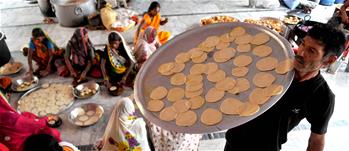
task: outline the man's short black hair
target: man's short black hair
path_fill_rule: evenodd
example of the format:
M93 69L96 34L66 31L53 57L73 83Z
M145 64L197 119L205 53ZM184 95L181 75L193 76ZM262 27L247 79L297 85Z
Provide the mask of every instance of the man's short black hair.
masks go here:
M116 33L115 32L111 32L108 37L108 42L110 43L114 41L120 41L121 42L122 41L120 36Z
M32 31L32 36L36 38L40 37L45 36L45 33L41 30L43 29L38 28L34 28Z
M340 56L344 49L346 40L343 32L329 25L325 24L316 24L308 31L307 36L309 36L314 39L320 41L325 46L324 51L325 51L324 56L325 57L331 55L333 55Z
M150 5L148 9L148 13L149 12L157 8L158 6L160 9L160 5L157 1L153 1Z
M63 149L59 144L57 140L52 136L47 134L35 134L30 136L25 140L24 145L23 151L63 151Z

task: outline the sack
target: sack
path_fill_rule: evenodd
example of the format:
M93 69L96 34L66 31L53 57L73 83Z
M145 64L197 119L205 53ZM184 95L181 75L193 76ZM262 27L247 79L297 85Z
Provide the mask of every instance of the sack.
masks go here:
M279 1L275 0L260 0L258 1L256 0L256 6L259 7L268 9L272 9L280 7L280 5Z

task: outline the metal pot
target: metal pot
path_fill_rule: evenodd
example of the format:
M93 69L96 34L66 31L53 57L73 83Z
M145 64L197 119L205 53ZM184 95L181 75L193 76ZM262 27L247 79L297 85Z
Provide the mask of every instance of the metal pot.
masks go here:
M56 15L59 22L62 26L66 26L71 27L82 25L87 23L87 16L91 14L96 12L96 6L94 0L51 0L51 4L53 4L55 12Z
M8 47L5 40L6 38L6 37L0 30L0 67L7 63L11 58L11 55Z
M44 17L54 17L56 16L53 10L52 5L50 2L50 0L38 0L38 3L40 10Z

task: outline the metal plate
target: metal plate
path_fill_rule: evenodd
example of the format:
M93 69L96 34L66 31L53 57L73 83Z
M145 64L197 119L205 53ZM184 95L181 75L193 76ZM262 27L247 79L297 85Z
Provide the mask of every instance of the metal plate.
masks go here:
M14 108L18 110L16 111L20 111L19 108L19 104L21 103L21 99L38 90L42 88L46 88L48 87L44 87L42 86L46 84L42 84L42 85L36 87L28 91L21 96L14 104ZM74 98L73 98L70 104L69 104L64 108L60 110L59 111L57 114L57 115L61 114L68 109L74 104ZM57 83L49 83L52 84L59 84ZM48 113L47 115L51 114L52 113ZM38 115L36 115L40 117L42 116Z
M68 118L71 123L77 126L89 126L94 124L98 122L102 117L104 112L104 108L100 105L92 103L87 103L89 104L84 104L75 108L69 113ZM81 116L85 116L89 118L85 121L84 122L79 120L79 116L80 118ZM91 111L95 113L93 114L89 114L89 111L91 112ZM93 117L96 117L96 119L93 119ZM91 121L89 123L89 120L93 120Z
M11 75L17 73L23 68L23 64L20 62L11 62L13 63L8 63L1 67L0 68L0 76L4 76ZM7 72L5 71L9 69L7 68L15 68L10 70L12 71L7 71Z
M285 39L275 32L265 27L239 22L241 23L221 23L208 25L193 29L181 34L168 42L157 50L146 62L142 67L137 76L135 87L135 100L140 110L144 117L153 123L165 129L178 132L187 133L207 133L220 131L235 127L245 123L255 118L260 115L276 103L280 99L291 83L294 75L294 70L284 75L279 75L274 71L268 71L276 77L276 79L274 83L284 85L284 91L280 95L271 97L269 101L260 106L260 111L252 116L244 117L227 115L223 115L223 120L215 126L207 126L201 123L200 120L201 113L208 107L219 109L220 105L225 98L232 97L238 98L240 100L246 102L250 93L255 86L253 85L252 80L253 76L258 72L255 65L259 58L251 53L241 53L237 52L236 56L240 54L248 54L253 58L253 62L249 66L250 71L246 77L250 82L251 88L247 91L236 96L228 93L226 93L224 98L215 103L205 103L205 105L196 111L198 119L194 125L190 127L181 127L176 125L175 121L165 122L158 118L159 113L151 112L146 109L146 103L152 90L159 85L165 86L167 89L172 87L169 81L169 76L161 76L157 70L160 65L167 62L174 61L174 57L180 52L187 51L195 47L209 36L217 35L221 35L230 31L235 27L240 26L244 27L249 34L254 35L261 32L267 33L272 39L266 44L273 48L273 53L270 55L275 57L280 61L289 58L293 58L293 53L291 47L286 39ZM231 60L218 66L231 76L231 71L234 66ZM200 96L203 96L214 85L206 79L204 75L204 93ZM186 63L186 66L183 72L187 75L193 63ZM212 54L207 55L210 56L206 62L213 62ZM168 101L164 101L166 106L170 106L172 104ZM236 44L232 44L231 47L236 47ZM179 86L183 88L185 86Z
M91 82L88 82L80 84L73 89L73 95L77 98L81 99L85 99L90 98L98 94L100 90L100 85L93 81L89 81ZM82 94L85 88L86 91L87 89L91 90L91 92L85 95L82 95Z
M37 86L38 86L39 82L39 81L38 77L34 76L33 79L34 80L30 80L27 78L21 78L14 81L12 83L11 89L16 92L24 92L34 88ZM31 83L30 86L24 87L26 88L19 89L20 85L25 84L23 83L27 82Z

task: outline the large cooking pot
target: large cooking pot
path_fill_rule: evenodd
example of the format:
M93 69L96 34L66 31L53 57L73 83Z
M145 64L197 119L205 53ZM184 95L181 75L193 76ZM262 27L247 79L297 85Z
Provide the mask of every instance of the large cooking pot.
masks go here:
M51 4L53 4L55 12L56 15L59 22L62 26L66 26L71 27L82 25L87 23L87 16L91 14L96 12L96 6L94 0L51 0Z
M6 37L0 30L0 67L9 62L9 61L11 57L11 56L10 52L5 40L6 38Z
M48 17L54 17L56 16L53 10L52 6L50 2L50 0L38 0L38 4L41 12L43 15L43 16Z

